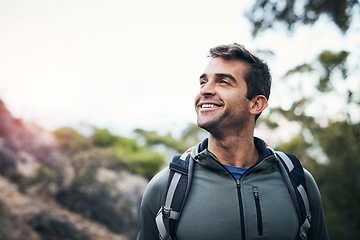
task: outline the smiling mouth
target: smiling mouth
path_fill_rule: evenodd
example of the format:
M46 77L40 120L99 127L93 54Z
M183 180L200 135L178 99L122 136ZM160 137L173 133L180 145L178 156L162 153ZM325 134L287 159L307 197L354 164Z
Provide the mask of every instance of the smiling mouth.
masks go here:
M217 108L220 106L213 104L203 104L199 106L204 109L207 108Z

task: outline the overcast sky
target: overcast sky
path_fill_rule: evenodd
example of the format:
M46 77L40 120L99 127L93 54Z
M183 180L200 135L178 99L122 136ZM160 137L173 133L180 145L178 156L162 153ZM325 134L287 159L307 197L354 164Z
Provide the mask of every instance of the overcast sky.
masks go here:
M360 41L359 34L350 37L345 42L337 29L332 27L300 28L296 35L290 36L281 31L265 33L255 40L251 38L249 22L243 17L243 12L251 6L252 1L234 0L134 0L130 1L116 0L22 0L0 0L0 97L15 116L34 122L47 129L51 130L61 126L76 126L86 124L107 128L119 134L127 134L136 128L166 132L181 129L189 123L195 123L196 117L193 107L194 97L199 87L198 79L207 62L206 54L209 48L221 44L237 42L243 44L250 50L261 49L270 49L277 52L276 57L271 57L268 61L273 73L274 81L285 71L299 63L310 60L319 52L319 46L336 50L357 46ZM280 99L272 95L270 104L279 104Z

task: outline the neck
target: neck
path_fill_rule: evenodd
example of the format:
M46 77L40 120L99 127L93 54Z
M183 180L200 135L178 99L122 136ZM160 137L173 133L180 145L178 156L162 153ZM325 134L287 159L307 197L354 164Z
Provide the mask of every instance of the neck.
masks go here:
M245 167L247 168L253 166L256 162L259 155L257 150L254 144L253 135L253 131L252 133L244 134L229 135L225 137L221 137L210 134L209 138L208 149L210 151L218 158L221 163L237 167Z

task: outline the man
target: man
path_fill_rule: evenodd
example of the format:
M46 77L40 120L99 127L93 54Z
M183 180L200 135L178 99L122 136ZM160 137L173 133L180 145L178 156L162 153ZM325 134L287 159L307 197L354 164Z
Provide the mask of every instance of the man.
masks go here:
M204 72L200 77L200 90L195 99L195 107L197 114L197 122L199 126L209 132L209 137L193 148L191 154L195 160L194 171L190 191L188 196L177 227L176 236L178 240L271 239L277 240L292 239L298 239L299 227L298 215L287 188L276 164L276 157L266 146L262 140L253 136L255 123L260 114L268 105L271 82L271 77L267 64L246 50L243 46L236 44L220 46L210 49L210 60ZM149 184L144 194L141 206L140 221L138 240L152 240L159 239L159 233L154 219L164 202L167 190L169 169L165 169L156 175ZM305 171L305 175L312 218L308 238L317 240L328 239L319 192L315 182L309 172Z

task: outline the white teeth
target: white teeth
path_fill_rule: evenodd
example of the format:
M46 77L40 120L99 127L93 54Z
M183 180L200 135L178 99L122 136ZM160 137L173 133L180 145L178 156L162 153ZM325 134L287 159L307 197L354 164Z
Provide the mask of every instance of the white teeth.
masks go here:
M217 106L213 104L204 104L203 103L202 108L216 108Z

